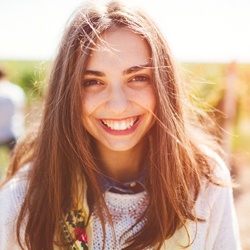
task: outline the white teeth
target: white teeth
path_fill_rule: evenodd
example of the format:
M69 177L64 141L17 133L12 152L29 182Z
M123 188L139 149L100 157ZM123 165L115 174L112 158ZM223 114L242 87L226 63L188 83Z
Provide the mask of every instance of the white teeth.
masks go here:
M112 129L116 130L120 130L119 127L120 129L120 124L118 122L114 122L113 127Z
M131 118L130 117L129 126L132 127L134 123L134 120Z
M131 128L134 124L136 122L137 118L130 118L128 119L119 121L109 120L102 120L102 123L112 130L117 130L117 131L121 130L125 130Z
M127 129L126 121L122 121L120 124L120 130L124 130Z

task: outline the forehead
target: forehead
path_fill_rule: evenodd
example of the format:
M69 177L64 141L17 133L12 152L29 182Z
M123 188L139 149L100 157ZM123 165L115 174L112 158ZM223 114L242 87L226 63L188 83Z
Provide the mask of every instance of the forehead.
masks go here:
M100 39L97 40L96 44L91 53L87 64L87 68L99 67L103 68L108 67L116 68L117 66L124 68L133 66L139 64L137 65L149 64L151 56L150 48L147 42L141 35L133 33L133 32L125 28L117 28L106 31L100 35Z

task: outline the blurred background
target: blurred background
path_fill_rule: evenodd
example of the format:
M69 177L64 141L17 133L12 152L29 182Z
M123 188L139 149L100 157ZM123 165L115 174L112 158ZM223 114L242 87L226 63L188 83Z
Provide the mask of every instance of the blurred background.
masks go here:
M145 9L156 21L160 26L166 37L174 57L180 65L183 78L192 90L192 95L197 96L196 103L202 105L204 101L208 104L204 107L208 113L211 108L215 108L214 118L221 128L220 136L224 147L228 155L228 164L234 178L238 185L234 192L235 198L235 204L239 222L242 245L243 249L250 249L250 194L249 190L250 186L250 127L250 17L250 0L244 0L177 0L173 1L147 0L133 0ZM0 0L0 66L5 69L9 81L18 84L24 91L26 96L25 117L25 126L28 127L41 114L41 105L46 84L46 76L57 50L57 46L59 42L64 28L71 14L82 2L81 0ZM0 147L0 175L4 173L9 160L9 152L7 147Z

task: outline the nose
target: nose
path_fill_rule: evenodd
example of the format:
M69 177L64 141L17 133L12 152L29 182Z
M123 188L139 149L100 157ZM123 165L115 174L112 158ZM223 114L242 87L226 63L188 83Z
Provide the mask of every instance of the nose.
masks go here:
M117 115L123 114L126 110L128 107L128 98L126 92L122 86L118 85L117 87L117 85L110 88L109 95L106 104L106 109L111 113Z

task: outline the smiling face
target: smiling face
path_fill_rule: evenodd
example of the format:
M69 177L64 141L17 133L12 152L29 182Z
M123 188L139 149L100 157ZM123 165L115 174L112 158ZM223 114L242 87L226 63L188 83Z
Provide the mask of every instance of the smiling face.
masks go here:
M127 151L137 147L142 147L143 141L147 133L154 123L154 117L151 113L155 111L156 100L152 84L153 71L150 67L150 51L147 42L140 36L124 28L106 31L101 37L108 46L104 48L102 43L98 43L89 58L86 68L82 88L83 124L88 132L96 139L97 145L101 152L104 150L119 151Z

